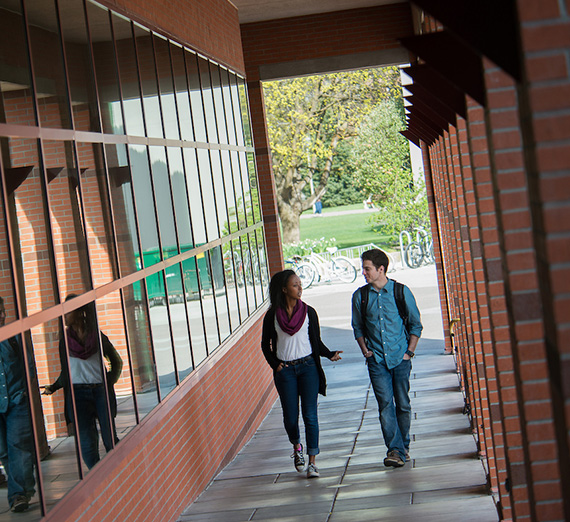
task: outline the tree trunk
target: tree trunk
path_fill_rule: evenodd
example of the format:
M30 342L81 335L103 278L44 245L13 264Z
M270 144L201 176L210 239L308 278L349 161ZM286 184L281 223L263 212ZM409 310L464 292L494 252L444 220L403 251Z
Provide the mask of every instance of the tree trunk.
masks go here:
M284 244L298 243L300 240L300 214L294 207L282 201L279 205L279 213L281 221L283 237L282 240Z

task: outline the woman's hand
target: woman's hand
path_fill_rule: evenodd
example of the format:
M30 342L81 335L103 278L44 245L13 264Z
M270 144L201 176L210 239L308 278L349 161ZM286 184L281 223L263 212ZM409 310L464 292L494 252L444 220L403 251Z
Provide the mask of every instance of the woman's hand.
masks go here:
M280 372L286 365L282 362L280 362L280 363L276 369L276 372Z
M330 360L333 361L337 361L342 359L343 358L339 355L344 352L342 351L335 351L333 357L332 356Z
M369 358L373 356L373 351L369 350L367 350L367 351L363 353L363 354L365 358Z

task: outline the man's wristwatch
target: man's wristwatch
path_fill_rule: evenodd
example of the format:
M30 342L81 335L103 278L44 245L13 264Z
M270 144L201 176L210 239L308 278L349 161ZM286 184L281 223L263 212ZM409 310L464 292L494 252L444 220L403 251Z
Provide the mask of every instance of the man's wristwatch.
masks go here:
M412 358L416 355L415 354L414 352L410 350L406 350L405 354L406 354L411 358Z

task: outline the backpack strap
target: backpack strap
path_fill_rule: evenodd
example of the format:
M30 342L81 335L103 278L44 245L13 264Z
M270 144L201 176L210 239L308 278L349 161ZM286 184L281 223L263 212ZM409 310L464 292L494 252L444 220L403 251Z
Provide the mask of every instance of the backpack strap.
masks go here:
M406 302L404 296L404 285L401 283L394 280L394 295L399 314L403 322L405 328L408 333L408 322L409 316L407 307Z
M367 335L366 322L366 314L369 296L369 284L360 287L360 292L361 304L360 308L363 334L366 342Z

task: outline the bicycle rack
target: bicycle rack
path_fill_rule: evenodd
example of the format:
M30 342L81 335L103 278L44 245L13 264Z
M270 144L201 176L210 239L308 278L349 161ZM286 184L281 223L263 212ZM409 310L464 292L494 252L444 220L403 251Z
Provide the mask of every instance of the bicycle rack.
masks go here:
M400 232L399 236L399 240L401 259L400 259L402 267L402 268L406 268L406 265L404 260L405 258L405 248L408 244L412 242L411 236L409 232L405 230L404 230ZM405 245L403 238L406 237L406 240Z

